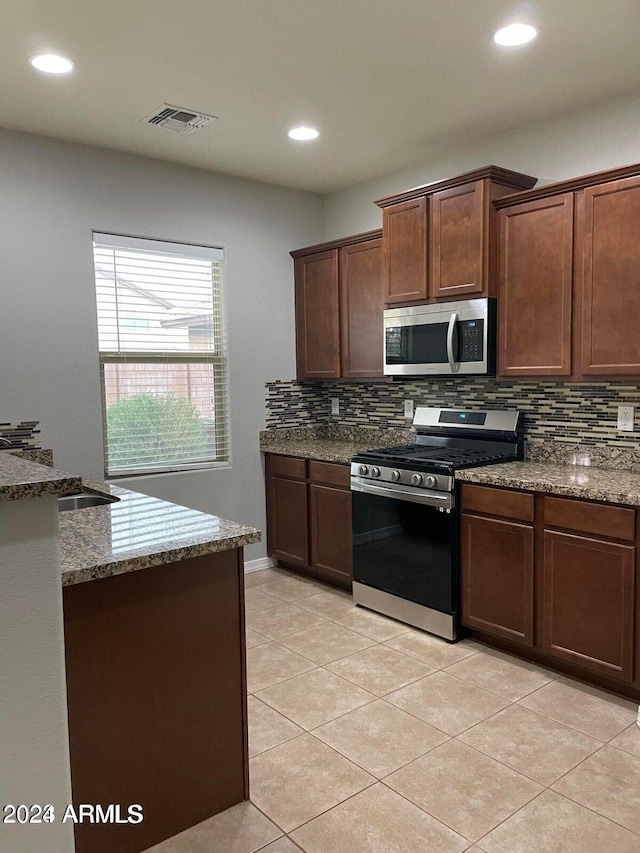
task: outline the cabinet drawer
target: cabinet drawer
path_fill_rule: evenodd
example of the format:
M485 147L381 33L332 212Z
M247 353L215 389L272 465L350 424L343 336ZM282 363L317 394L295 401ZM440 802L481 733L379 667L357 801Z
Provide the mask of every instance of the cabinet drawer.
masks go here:
M464 483L462 491L462 506L464 510L500 516L517 520L532 522L534 517L534 496L530 493L470 484Z
M309 461L309 478L314 482L325 483L350 489L350 466L342 464L329 463L314 461Z
M544 497L544 519L545 527L557 527L605 537L622 539L632 541L635 533L635 513L633 509L616 506L601 505L584 501L550 497Z
M298 479L306 479L306 460L301 458L282 456L268 453L267 457L268 475L273 475Z

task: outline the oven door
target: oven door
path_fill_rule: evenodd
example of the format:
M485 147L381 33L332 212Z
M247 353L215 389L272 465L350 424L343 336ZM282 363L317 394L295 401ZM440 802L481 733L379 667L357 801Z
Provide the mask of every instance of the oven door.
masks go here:
M353 521L353 578L356 583L446 614L457 614L459 593L458 528L458 517L453 494L438 492L420 494L371 483L352 477Z

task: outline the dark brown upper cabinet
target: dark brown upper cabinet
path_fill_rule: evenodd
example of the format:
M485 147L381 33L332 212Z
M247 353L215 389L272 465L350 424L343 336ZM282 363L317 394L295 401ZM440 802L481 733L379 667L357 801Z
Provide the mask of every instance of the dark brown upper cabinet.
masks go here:
M583 227L581 275L582 309L582 373L586 375L640 375L640 237L640 176L587 187L583 194Z
M500 245L498 363L498 375L512 377L543 374L570 377L572 367L573 193L566 193L547 199L540 199L511 206L500 211Z
M341 376L348 378L366 378L383 376L383 302L381 269L382 253L382 242L379 238L343 247L339 251L339 279L341 346Z
M430 250L431 270L429 295L434 298L446 298L454 296L481 295L488 291L488 252L484 250L488 231L485 213L486 181L480 180L435 193L430 198L431 210Z
M340 378L374 378L383 376L383 341L382 242L379 230L293 252L295 282L297 378L301 380L322 380Z
M297 374L299 379L330 379L340 377L339 325L338 249L331 249L296 258L294 263L295 275L295 303Z
M640 375L640 298L640 163L518 193L494 202L500 216L499 367L499 377L551 376L584 379L596 376L623 377Z
M383 282L385 304L401 303L413 300L424 300L427 296L427 199L422 197L393 204L383 209Z
M380 200L376 202L383 210L383 280L386 304L399 304L466 297L495 295L497 263L497 217L491 202L503 196L535 185L536 178L492 166L481 169Z

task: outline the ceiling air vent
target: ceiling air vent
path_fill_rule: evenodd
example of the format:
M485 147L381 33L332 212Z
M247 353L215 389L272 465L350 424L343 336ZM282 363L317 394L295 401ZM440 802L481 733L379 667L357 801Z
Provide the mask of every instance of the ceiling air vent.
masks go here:
M166 104L163 105L141 120L154 126L163 127L176 132L183 133L193 133L202 129L218 117Z

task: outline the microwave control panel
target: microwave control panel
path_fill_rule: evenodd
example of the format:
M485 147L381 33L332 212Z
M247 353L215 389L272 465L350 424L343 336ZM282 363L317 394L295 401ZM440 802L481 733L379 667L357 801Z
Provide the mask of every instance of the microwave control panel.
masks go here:
M484 334L484 319L477 319L475 320L464 320L459 322L459 360L462 362L469 362L482 361L484 357L484 346L483 342Z

